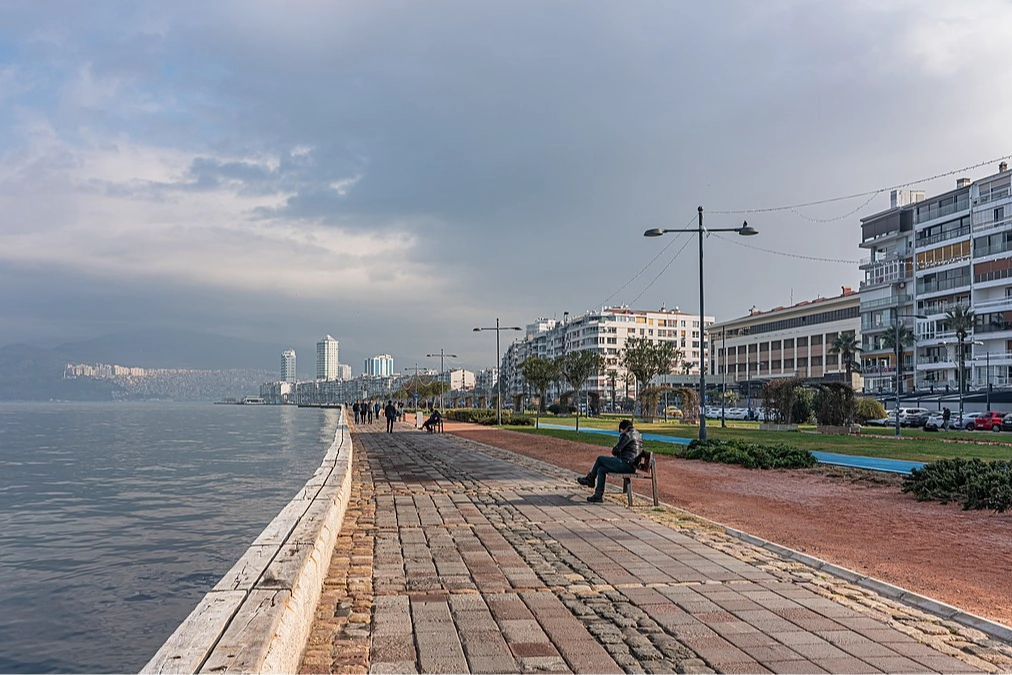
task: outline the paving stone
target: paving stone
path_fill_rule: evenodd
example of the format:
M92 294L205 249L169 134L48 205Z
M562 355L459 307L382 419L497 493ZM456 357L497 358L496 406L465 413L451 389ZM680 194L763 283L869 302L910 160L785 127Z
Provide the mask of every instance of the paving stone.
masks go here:
M627 511L613 493L606 504L590 509L574 488L572 472L444 434L419 434L405 424L403 433L387 434L364 426L354 432L353 489L300 671L359 672L740 672L960 672L1012 670L1012 648L977 631L928 614L729 535L721 529L670 509Z

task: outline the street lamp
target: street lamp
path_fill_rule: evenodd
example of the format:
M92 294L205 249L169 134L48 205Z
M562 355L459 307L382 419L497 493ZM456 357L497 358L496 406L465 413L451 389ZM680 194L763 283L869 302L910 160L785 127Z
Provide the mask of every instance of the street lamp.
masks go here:
M523 331L521 327L514 326L508 327L501 327L499 318L497 318L495 327L475 327L472 332L479 332L491 330L496 331L496 341L497 355L496 359L497 387L497 425L502 426L501 403L501 387L500 358L500 331L505 330Z
M927 319L927 316L919 314L904 314L898 313L895 315L894 338L894 346L896 354L896 375L895 398L895 435L898 439L901 435L900 426L900 389L902 366L902 347L900 339L900 319L905 318Z
M444 362L444 357L459 358L454 354L445 354L441 347L439 354L427 354L426 357L431 358L436 356L440 356L440 383L442 383L442 376L445 371ZM440 409L445 412L443 401L443 392L442 387L440 387L439 402ZM447 382L448 386L449 382Z
M726 327L722 327L721 335L722 339L721 346L721 360L720 358L722 379L721 390L721 427L726 429L726 413L725 409L726 389L726 362L727 358L726 349Z
M704 295L703 235L708 232L734 232L743 236L750 236L758 234L757 230L749 226L745 220L740 228L717 228L704 230L703 223L703 206L698 206L698 225L696 229L674 229L656 228L645 230L644 237L656 237L668 233L697 233L698 237L699 257L699 312L700 358L699 413L700 424L698 436L700 440L706 440L705 395L705 369L702 365L703 361L702 357L705 339Z
M986 397L986 410L991 412L991 387L990 378L989 351L985 351L986 367L985 375ZM983 346L986 344L982 341L976 340L971 344L976 345Z

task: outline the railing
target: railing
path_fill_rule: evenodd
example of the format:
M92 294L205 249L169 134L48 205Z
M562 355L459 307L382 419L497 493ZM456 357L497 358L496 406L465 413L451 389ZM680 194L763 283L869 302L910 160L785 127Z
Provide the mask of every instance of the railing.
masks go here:
M954 230L945 231L937 234L925 237L917 237L917 247L922 247L965 236L970 233L970 227L967 225Z
M974 216L973 232L976 234L997 228L1004 227L1012 223L1012 214L996 220L993 219L993 215L989 212L980 212L978 221L978 215L976 212Z
M919 205L914 211L914 222L919 224L945 216L959 211L963 211L969 209L969 200L967 196L959 199L954 203L943 206L933 205Z
M917 290L918 294L931 293L945 291L965 286L969 287L971 278L968 274L960 277L933 282L919 284Z
M980 314L999 309L1012 309L1012 297L1004 297L992 300L974 302L973 308L976 314Z
M903 281L909 281L913 275L904 268L889 266L889 270L866 270L866 278L860 282L860 288L865 288Z

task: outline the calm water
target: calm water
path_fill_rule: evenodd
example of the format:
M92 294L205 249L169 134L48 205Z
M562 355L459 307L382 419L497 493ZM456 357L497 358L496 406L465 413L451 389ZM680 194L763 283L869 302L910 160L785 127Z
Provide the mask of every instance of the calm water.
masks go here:
M0 673L49 672L136 672L315 471L334 437L338 411L289 407L161 403L130 404L0 403Z

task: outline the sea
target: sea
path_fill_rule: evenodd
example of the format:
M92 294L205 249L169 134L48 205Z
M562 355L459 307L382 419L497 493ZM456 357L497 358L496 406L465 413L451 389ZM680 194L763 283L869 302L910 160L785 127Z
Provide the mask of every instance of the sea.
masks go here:
M334 439L339 410L282 406L157 402L133 403L0 403L0 673L132 673L141 669L167 638L313 474Z

